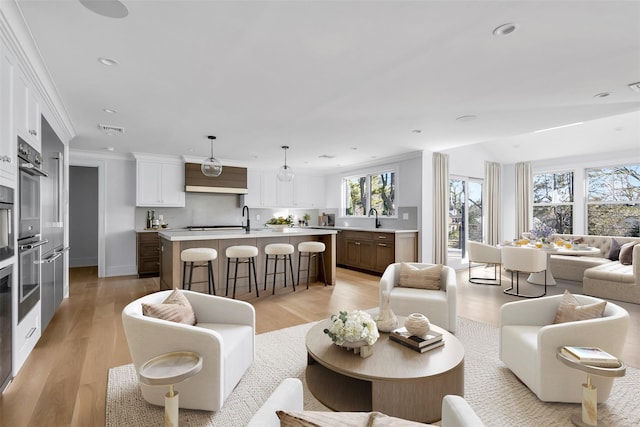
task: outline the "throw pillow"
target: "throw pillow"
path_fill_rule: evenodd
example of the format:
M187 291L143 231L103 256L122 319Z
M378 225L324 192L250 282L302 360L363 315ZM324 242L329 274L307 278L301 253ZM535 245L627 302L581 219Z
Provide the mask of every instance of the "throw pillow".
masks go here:
M635 241L629 242L621 246L619 256L619 260L621 264L626 265L632 265L633 251L635 245L640 244L640 241Z
M400 275L399 286L432 290L439 290L441 287L440 279L443 266L439 264L426 267L419 267L402 262L400 268Z
M142 306L143 315L173 322L195 325L197 322L196 316L190 303L180 289L175 289L161 304L149 304L143 303Z
M601 301L596 303L581 305L575 297L567 290L565 290L556 313L556 315L553 324L563 323L568 322L602 317L606 306L606 301Z
M379 412L372 412L370 414L368 427L408 427L427 426L431 426L431 424L426 424L395 417L392 417Z
M619 258L619 253L621 248L621 244L614 238L611 238L611 245L609 253L607 258L613 261L617 261Z
M334 426L357 427L368 427L369 413L361 412L335 412L313 411L289 411L277 410L276 413L280 421L280 427L319 427Z

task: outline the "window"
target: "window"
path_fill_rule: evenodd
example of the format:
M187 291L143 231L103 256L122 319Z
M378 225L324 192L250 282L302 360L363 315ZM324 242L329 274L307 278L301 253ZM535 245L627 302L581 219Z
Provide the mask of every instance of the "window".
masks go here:
M395 172L391 171L385 171L376 173L343 178L344 197L343 202L343 211L345 216L367 216L370 209L375 208L380 216L392 217L396 215L395 196L396 185L395 178Z
M534 174L533 179L533 217L538 220L556 230L557 233L570 234L573 232L573 209L574 195L573 172L553 172Z
M450 200L449 217L448 240L449 254L454 257L466 258L466 241L473 241L482 242L483 238L483 220L482 197L483 183L481 180L468 178L457 178L450 178Z
M619 166L587 169L587 226L589 235L634 236L640 236L640 165Z

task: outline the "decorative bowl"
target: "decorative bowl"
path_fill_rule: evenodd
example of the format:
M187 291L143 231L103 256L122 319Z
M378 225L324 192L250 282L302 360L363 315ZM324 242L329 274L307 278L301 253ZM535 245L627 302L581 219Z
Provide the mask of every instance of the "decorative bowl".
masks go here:
M422 337L426 336L430 329L430 323L428 318L422 314L418 313L411 313L407 318L405 322L405 327L409 333L415 336Z
M270 228L274 230L275 231L283 232L284 230L285 229L290 227L290 225L288 224L266 224L268 228Z

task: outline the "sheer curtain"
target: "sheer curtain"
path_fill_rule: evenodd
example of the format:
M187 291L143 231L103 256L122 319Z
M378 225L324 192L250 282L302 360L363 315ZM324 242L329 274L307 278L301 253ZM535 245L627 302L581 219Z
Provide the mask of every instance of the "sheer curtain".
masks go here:
M530 162L522 162L516 164L516 231L516 238L521 238L523 232L528 232L531 227L531 220L533 216L532 210L533 192L533 180Z
M448 155L440 153L433 153L433 160L434 190L433 201L434 223L433 248L433 253L434 263L446 265L448 260L447 254L448 250L448 221L449 199L449 170Z
M486 243L492 245L497 245L500 241L500 228L501 224L500 217L501 187L501 166L499 163L486 161L485 164L485 199L484 203L486 207Z

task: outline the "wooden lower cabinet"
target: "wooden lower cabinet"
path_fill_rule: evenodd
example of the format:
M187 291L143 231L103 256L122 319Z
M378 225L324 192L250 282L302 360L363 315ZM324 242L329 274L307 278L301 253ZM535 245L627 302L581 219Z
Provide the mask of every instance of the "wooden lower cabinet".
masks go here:
M160 240L157 232L137 232L137 259L138 277L152 277L159 276L160 270Z
M338 235L337 242L338 265L380 274L384 272L388 265L397 262L417 262L417 232L410 232L396 233L369 231L342 230Z

